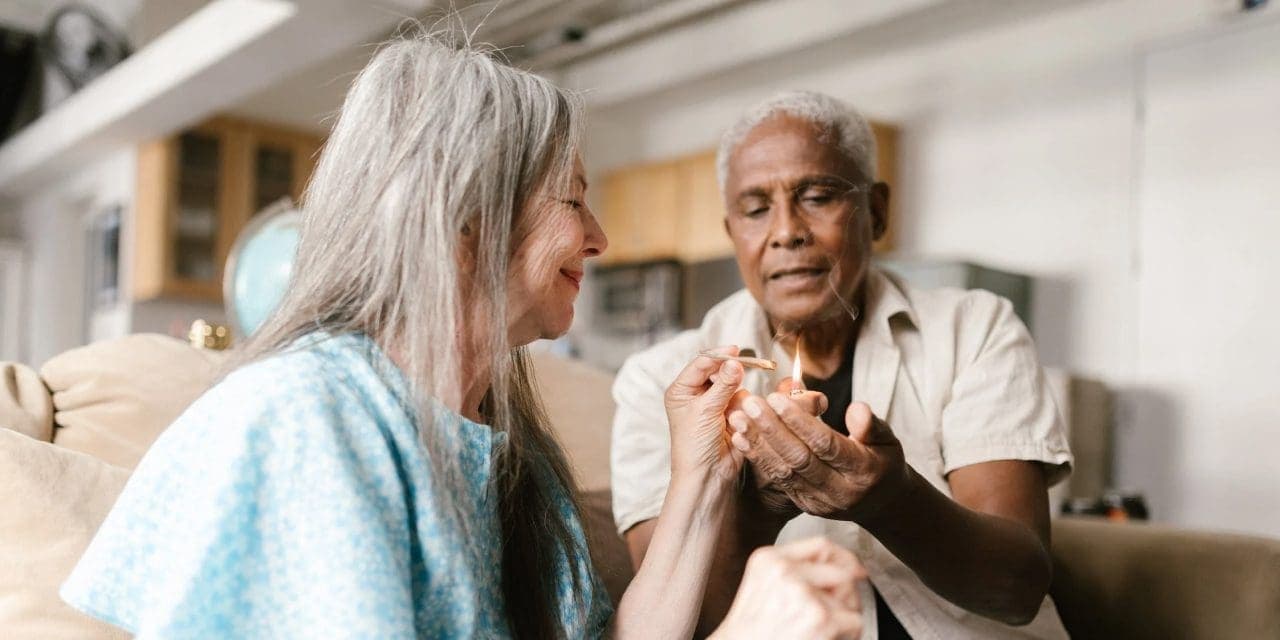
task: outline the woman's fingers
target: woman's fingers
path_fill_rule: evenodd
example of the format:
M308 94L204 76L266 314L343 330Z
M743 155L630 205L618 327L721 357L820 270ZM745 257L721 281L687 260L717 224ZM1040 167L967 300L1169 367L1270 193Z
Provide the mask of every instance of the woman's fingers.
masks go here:
M735 361L723 361L716 373L711 386L703 395L703 399L706 403L705 410L720 415L724 414L730 402L738 390L744 376L744 370L741 364Z
M713 376L722 369L722 365L731 361L723 361L702 355L698 355L684 367L668 387L667 391L668 399L680 398L684 399L701 394ZM709 350L709 352L721 355L736 355L739 349L735 346L729 345Z
M821 537L793 543L759 549L750 557L739 593L726 621L726 627L735 626L755 632L747 634L722 634L728 637L745 637L775 640L782 638L858 638L862 627L861 605L857 593L857 583L864 574L852 570L857 564L850 553Z

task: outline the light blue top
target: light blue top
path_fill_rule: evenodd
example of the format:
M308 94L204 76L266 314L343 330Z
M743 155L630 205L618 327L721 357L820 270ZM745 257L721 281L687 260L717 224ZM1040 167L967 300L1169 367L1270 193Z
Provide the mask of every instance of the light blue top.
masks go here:
M60 593L64 600L82 611L146 638L461 638L510 636L502 614L500 524L490 462L506 436L444 410L437 417L457 439L455 456L469 487L456 498L469 518L470 539L433 498L438 478L419 442L403 376L367 337L353 335L331 338L316 335L303 340L295 350L241 368L204 394L160 437L148 453ZM570 564L563 561L557 579L564 604L559 616L569 638L599 637L613 611L589 564L581 527L562 488L562 514L578 538L585 616L573 606Z

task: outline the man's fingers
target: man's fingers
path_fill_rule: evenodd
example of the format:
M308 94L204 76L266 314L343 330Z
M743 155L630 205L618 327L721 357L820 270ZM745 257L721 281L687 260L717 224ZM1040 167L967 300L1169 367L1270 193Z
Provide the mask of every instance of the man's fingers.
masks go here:
M791 435L801 442L811 454L824 464L837 471L847 471L856 467L856 450L837 432L831 429L826 423L799 407L797 402L777 394L769 394L768 403L775 409Z
M844 481L829 465L818 459L804 442L794 435L771 405L776 404L786 412L790 412L797 420L801 415L810 420L819 420L806 414L796 405L776 394L771 394L769 404L756 396L743 401L743 410L750 419L752 428L748 433L749 440L755 442L757 438L767 444L777 456L781 465L771 463L767 468L775 480L785 481L792 475L799 475L818 487L840 487Z
M810 415L819 417L828 409L828 400L826 396L820 392L814 391L802 391L794 394L787 392L779 392L779 395L786 397L800 406L802 410Z

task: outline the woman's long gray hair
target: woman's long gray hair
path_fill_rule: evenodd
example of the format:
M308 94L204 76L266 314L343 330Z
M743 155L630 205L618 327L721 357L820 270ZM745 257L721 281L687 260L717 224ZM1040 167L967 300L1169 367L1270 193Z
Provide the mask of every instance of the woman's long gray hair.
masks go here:
M305 196L303 229L290 287L278 309L242 349L240 364L281 351L300 337L320 330L336 335L364 332L396 359L418 396L414 401L421 438L433 465L437 501L470 539L469 518L453 497L466 494L446 420L438 420L439 402L458 396L461 364L488 369L492 383L481 410L491 427L508 435L494 468L503 524L503 588L508 626L516 637L558 637L560 604L554 579L566 557L577 587L586 557L563 517L554 482L576 495L565 459L549 429L532 382L525 351L507 343L507 276L522 218L536 211L542 191L570 183L583 110L578 98L544 79L512 67L467 44L446 43L433 36L415 36L385 44L353 83Z

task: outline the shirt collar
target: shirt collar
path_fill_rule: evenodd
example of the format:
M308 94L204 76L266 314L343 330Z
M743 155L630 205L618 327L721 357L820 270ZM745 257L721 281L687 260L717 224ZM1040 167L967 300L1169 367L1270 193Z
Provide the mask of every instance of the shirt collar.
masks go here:
M862 334L889 342L893 339L893 320L900 315L906 317L913 326L918 326L917 319L899 284L892 276L872 267L868 272L866 284L867 289L863 312L865 321Z

